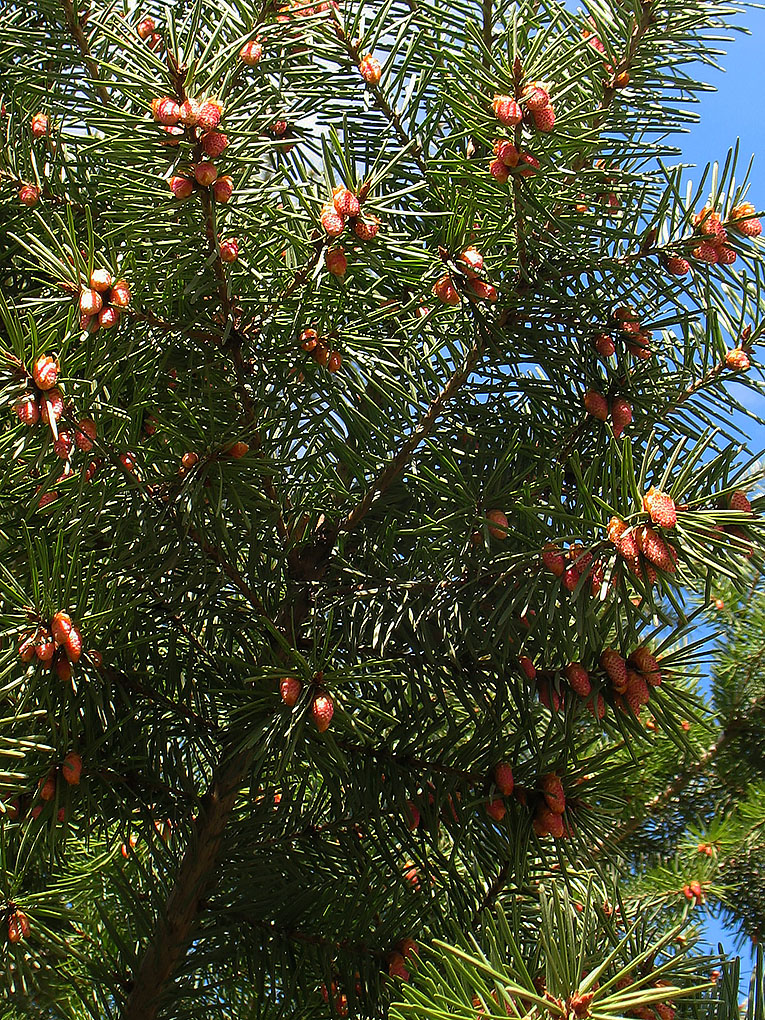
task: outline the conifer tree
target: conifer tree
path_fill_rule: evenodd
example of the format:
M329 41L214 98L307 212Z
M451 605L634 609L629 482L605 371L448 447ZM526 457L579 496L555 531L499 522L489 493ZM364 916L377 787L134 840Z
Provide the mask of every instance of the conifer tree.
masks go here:
M763 933L763 601L755 595L765 547L757 460L746 435L762 334L760 219L735 149L692 176L678 162L671 134L693 123L704 72L747 19L745 4L715 0L590 0L580 8L551 0L193 1L141 7L132 0L10 0L0 14L1 373L0 602L0 820L3 1016L48 1018L513 1017L731 1020L739 1016L737 963L700 952L703 903L725 904L748 937ZM710 623L722 632L711 696L700 685ZM758 961L746 1016L762 1017L763 971Z

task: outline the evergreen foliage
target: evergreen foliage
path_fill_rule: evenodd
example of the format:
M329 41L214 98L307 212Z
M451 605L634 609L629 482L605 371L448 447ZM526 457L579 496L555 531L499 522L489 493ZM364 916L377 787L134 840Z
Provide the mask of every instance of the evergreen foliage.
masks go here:
M720 906L746 938L765 932L761 873L765 843L763 521L759 463L746 438L747 390L759 393L763 255L757 211L735 149L693 178L677 162L671 133L693 123L703 75L745 23L746 4L704 0L591 0L580 9L552 0L388 0L250 5L238 0L154 4L11 0L0 13L0 289L0 628L0 916L5 929L3 1016L68 1018L484 1017L738 1018L738 963L699 952L701 904ZM746 1020L763 1018L763 963L758 956ZM713 656L712 694L701 680Z

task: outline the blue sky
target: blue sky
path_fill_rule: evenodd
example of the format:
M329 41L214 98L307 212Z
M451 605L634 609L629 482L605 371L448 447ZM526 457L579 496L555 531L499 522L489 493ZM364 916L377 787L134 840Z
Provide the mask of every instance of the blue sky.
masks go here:
M765 208L765 54L765 10L749 9L741 21L750 31L750 36L738 35L721 62L726 69L724 74L702 67L701 75L705 81L716 86L718 91L704 95L698 108L702 123L692 127L689 134L680 136L677 142L683 153L683 161L702 167L710 160L724 161L728 149L740 139L740 165L744 170L752 153L756 155L749 198L758 209ZM707 935L714 948L719 940L731 954L735 952L735 940L716 919L710 918L707 925ZM753 448L765 449L765 428L752 426L751 420L744 425L750 432ZM743 951L742 967L748 975L751 968L746 947ZM699 173L689 171L697 181Z

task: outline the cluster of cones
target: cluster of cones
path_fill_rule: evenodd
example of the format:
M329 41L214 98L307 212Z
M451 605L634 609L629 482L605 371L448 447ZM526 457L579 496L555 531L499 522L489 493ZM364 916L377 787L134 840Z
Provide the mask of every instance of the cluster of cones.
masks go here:
M620 396L613 399L610 404L606 396L591 388L584 395L583 402L587 413L601 421L606 422L611 417L613 433L616 438L620 438L626 428L632 421L633 416L631 404L625 398Z
M471 246L462 251L454 261L460 276L464 279L466 292L469 297L495 302L497 298L497 292L495 287L481 276L485 273L484 257L476 248ZM460 291L455 284L452 274L446 273L437 280L432 289L434 294L443 304L455 306L461 303Z
M94 269L91 274L88 287L81 287L79 295L80 328L94 334L99 328L113 328L118 324L123 311L130 304L131 294L128 283L123 279L115 280L108 269Z
M311 712L312 719L317 729L321 733L325 732L330 726L334 713L334 703L328 692L320 686L316 686L312 689ZM295 677L285 677L280 680L279 690L282 702L289 708L294 708L303 692L303 684ZM314 685L319 685L323 677L323 673L317 673L314 678Z
M566 799L562 781L556 772L541 776L537 790L516 785L510 763L502 762L496 765L490 779L495 794L486 803L487 814L494 822L501 822L505 817L507 808L505 798L512 796L524 807L532 808L534 812L533 827L536 834L541 837L549 835L555 838L563 838L570 835L570 830L563 816L566 808Z
M313 328L307 328L301 333L300 340L302 349L310 354L319 365L327 368L330 373L338 372L342 364L342 357L340 352L331 349L326 340Z
M79 661L83 651L83 641L80 629L66 612L56 612L48 626L41 623L31 632L22 637L18 649L22 662L29 663L36 657L38 661L50 667L62 681L69 682L72 674L71 666ZM88 653L91 659L99 653Z
M59 772L67 784L71 786L79 785L83 767L82 757L76 752L70 751L65 757L61 765L53 768L38 782L38 790L40 799L47 802L53 800L56 790Z
M623 710L629 707L636 716L640 715L643 706L649 703L650 688L659 686L662 678L659 663L647 647L639 646L626 659L613 649L606 648L600 656L599 665L602 671L595 678L600 688L594 693L592 671L585 668L581 662L571 662L561 672L538 671L530 656L520 656L519 666L528 679L535 681L540 702L552 711L558 711L565 702L567 689L584 701L589 712L599 720L604 718L606 711L606 702L601 692L606 683L610 687L614 706Z
M333 189L332 199L323 205L320 214L320 222L326 234L332 238L337 238L344 232L346 225L350 226L357 237L364 241L374 239L379 231L380 221L375 215L362 213L362 209L367 189L363 185L358 195L344 186L338 186Z
M589 576L590 580L589 590L592 597L596 597L600 594L605 574L603 564L597 559L578 542L572 542L565 551L553 543L548 543L543 550L541 559L545 568L556 576L562 578L564 585L569 592L576 592L582 577Z
M737 253L728 243L728 230L732 230L749 237L758 237L762 231L761 221L755 216L756 209L751 203L745 202L732 208L727 220L723 221L721 215L710 206L706 206L694 216L694 231L700 239L699 245L693 249L692 254L696 260L713 264L729 265L736 261Z
M654 528L647 524L630 525L614 515L609 521L607 529L608 539L616 548L634 575L642 578L651 586L657 581L656 568L668 574L675 574L678 557L677 551ZM649 514L653 523L665 530L674 528L677 522L677 509L673 500L669 495L652 486L643 498L643 510Z

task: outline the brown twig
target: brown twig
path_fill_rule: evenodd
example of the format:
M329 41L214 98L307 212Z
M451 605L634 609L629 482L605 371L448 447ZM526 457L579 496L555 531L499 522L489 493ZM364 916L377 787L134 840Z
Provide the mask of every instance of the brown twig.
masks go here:
M434 400L409 437L398 452L373 481L365 494L340 527L340 531L352 531L365 516L377 498L385 492L408 462L412 454L433 429L447 405L468 379L483 353L483 342L477 339L464 360L462 365L451 377Z
M83 57L85 63L94 81L99 82L96 86L96 92L104 106L109 104L109 96L105 87L100 81L98 65L92 55L89 44L81 23L75 14L72 0L61 0L68 28Z
M187 948L204 900L212 884L224 830L242 782L249 768L253 751L243 751L226 760L217 771L210 788L204 796L193 834L183 858L172 890L165 906L157 921L152 939L143 954L133 974L132 989L122 1013L122 1020L154 1020L160 1008L163 995Z

